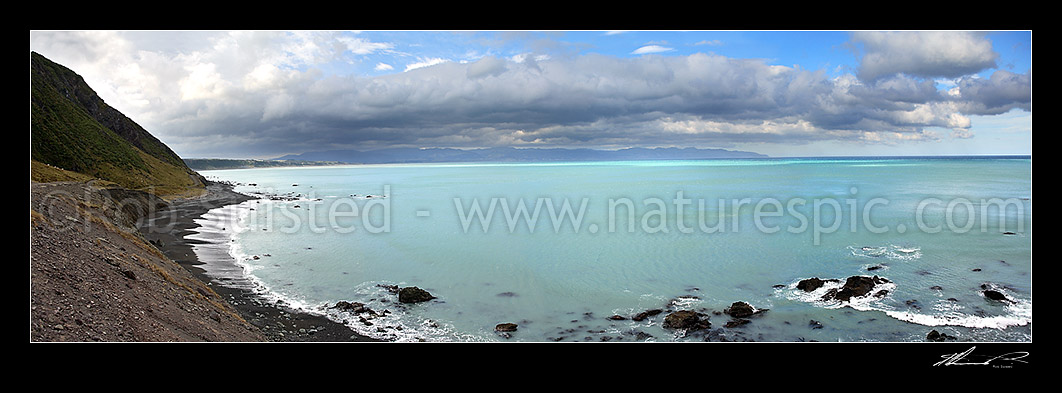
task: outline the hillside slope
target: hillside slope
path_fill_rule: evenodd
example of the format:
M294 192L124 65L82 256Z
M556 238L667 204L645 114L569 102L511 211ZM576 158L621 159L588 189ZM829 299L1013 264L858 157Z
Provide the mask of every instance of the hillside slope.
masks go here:
M30 260L30 341L267 341L262 332L206 283L144 238L141 224L150 223L161 210L180 200L196 200L206 194L206 181L168 148L123 114L105 104L77 74L32 52L31 59Z
M204 191L204 179L190 168L170 149L132 120L108 105L86 84L83 78L71 70L31 51L31 160L116 183L127 188L147 191L167 198L198 195Z
M30 341L114 342L119 341L147 342L152 341L266 341L260 330L242 317L223 297L176 262L168 258L138 232L134 225L146 212L166 203L152 194L120 188L100 188L85 182L31 183L30 230Z

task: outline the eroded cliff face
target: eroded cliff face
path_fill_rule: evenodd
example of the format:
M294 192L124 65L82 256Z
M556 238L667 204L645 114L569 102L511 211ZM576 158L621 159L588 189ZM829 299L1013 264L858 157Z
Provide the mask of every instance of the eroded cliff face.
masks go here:
M30 183L30 341L72 341L81 342L104 341L266 341L259 329L245 321L230 305L208 286L143 238L136 228L138 220L164 206L165 202L152 194L115 188L97 188L89 182L69 182Z

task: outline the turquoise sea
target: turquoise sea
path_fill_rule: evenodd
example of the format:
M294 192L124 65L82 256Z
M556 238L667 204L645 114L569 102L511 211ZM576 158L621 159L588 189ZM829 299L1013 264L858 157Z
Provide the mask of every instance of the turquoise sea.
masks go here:
M238 183L236 190L258 198L242 204L216 209L202 217L196 238L214 241L196 250L210 266L212 250L222 249L237 260L236 268L207 268L222 282L247 282L267 298L342 321L365 335L396 341L764 341L921 342L932 329L964 341L1030 342L1032 338L1032 161L1030 157L866 157L676 161L400 164L200 171L208 179ZM847 301L822 300L823 295L857 274L888 279L874 289L886 293ZM712 327L691 331L663 327L664 316L679 309L703 312ZM417 304L400 304L391 287L415 286L429 291L437 299ZM737 325L722 311L738 300L764 311ZM796 287L798 281L814 277L840 280L808 293ZM339 301L362 303L377 315L331 308ZM515 332L495 332L499 323L516 323ZM1007 301L987 299L985 289L1003 293ZM660 314L634 321L634 315L655 308Z

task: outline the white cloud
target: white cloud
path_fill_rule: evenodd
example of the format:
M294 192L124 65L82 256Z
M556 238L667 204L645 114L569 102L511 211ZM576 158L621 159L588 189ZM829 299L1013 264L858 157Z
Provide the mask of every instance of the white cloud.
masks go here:
M216 98L222 95L228 86L228 84L216 70L216 65L211 63L201 63L187 67L188 75L179 82L181 95L180 100L191 100Z
M950 134L951 137L957 139L968 139L973 137L973 133L968 129L954 129Z
M372 42L362 38L342 36L337 38L337 41L345 45L347 51L357 55L363 55L370 54L391 49L395 45L388 43Z
M418 61L407 65L404 71L408 71L421 68L429 67L435 65L445 63L450 61L442 58L418 58Z
M635 50L630 54L635 54L639 55L643 54L658 53L666 52L674 50L673 48L656 45L646 45Z
M243 78L243 86L249 90L266 89L276 86L280 77L280 69L274 65L270 64L260 64Z
M703 40L694 44L694 46L705 46L703 45L712 46L719 46L723 44L720 40Z
M388 71L393 70L393 66L390 65L385 63L379 62L374 68L374 70L379 71Z

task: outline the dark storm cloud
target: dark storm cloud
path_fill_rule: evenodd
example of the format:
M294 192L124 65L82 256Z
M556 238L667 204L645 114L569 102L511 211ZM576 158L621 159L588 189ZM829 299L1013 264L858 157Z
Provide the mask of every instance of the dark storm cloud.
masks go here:
M83 32L35 34L34 46L48 53L70 53L63 60L109 83L93 87L115 100L109 102L136 119L185 156L269 157L322 149L405 147L534 147L720 146L749 142L803 143L826 140L933 140L926 128L939 127L969 136L971 115L1000 114L1013 109L1031 111L1031 70L1023 74L999 71L984 79L970 74L993 67L998 57L983 34L963 32L857 32L851 36L860 63L856 74L829 75L826 71L774 65L764 60L732 58L714 54L654 55L626 58L568 52L556 57L533 53L509 57L481 56L471 63L426 59L427 66L389 75L370 77L325 71L320 61L357 62L362 55L394 49L392 45L334 32L213 32L184 36L185 42L163 52L139 49L165 46L159 34L124 40L133 33ZM933 78L954 78L944 90Z
M852 43L864 47L859 67L859 78L870 80L899 73L928 78L938 77L953 78L976 73L989 68L995 68L999 55L993 49L991 42L982 33L957 31L933 31L929 32L902 31L898 32L856 32L852 34Z
M297 152L322 146L358 148L397 146L431 146L476 147L503 145L579 146L678 145L686 143L855 139L868 132L921 133L926 127L969 128L968 114L999 113L1011 108L1028 109L1030 75L999 72L989 80L963 79L957 87L959 94L941 94L932 81L899 74L867 82L849 75L833 78L817 72L713 55L699 54L680 57L655 56L629 59L592 55L526 64L492 57L465 64L449 62L392 75L370 78L336 76L310 81L297 77L266 91L237 90L220 99L188 102L185 115L176 120L188 134L248 135L248 148L272 146L272 153ZM690 125L688 132L665 133L661 126L677 118ZM777 125L775 130L752 130L765 122Z
M1031 70L1024 74L1018 74L999 69L987 79L973 78L964 78L958 83L957 91L966 113L985 115L991 115L1004 113L1013 109L1020 109L1031 112L1032 83L1031 82L1032 74Z

